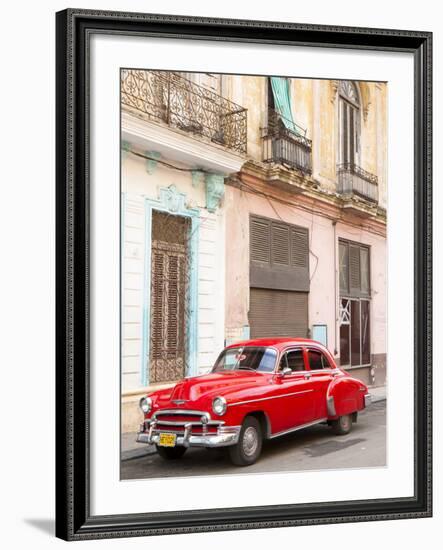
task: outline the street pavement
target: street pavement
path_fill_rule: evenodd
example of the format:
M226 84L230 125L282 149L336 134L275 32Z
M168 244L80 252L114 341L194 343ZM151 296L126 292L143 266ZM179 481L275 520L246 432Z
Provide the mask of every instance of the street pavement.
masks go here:
M163 460L156 452L147 452L131 455L127 453L127 459L121 462L121 480L149 478L201 476L212 475L316 470L371 467L381 467L386 465L386 399L374 402L358 416L358 422L354 424L351 432L345 436L335 436L329 426L323 424L304 429L273 440L264 442L262 453L256 464L243 468L232 465L223 450L213 450L190 448L181 459L168 461Z

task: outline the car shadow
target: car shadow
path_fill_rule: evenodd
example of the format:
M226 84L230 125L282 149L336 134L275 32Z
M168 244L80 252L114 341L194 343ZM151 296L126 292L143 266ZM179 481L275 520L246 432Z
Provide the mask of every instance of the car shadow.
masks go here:
M289 434L270 440L265 440L263 448L263 456L271 456L286 450L294 449L300 446L306 454L312 457L317 455L310 454L309 449L313 449L321 445L326 449L329 443L336 442L335 446L331 446L328 448L336 447L336 451L348 447L347 441L350 441L349 437L353 437L361 431L363 431L363 426L357 423L353 424L352 433L345 436L335 436L330 427L326 424L321 424L295 431ZM364 439L358 439L358 442L364 441Z

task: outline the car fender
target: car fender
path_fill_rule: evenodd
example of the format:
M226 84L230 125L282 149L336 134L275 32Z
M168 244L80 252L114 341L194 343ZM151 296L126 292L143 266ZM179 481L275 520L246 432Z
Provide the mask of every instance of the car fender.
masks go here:
M366 392L366 386L357 380L347 376L338 377L332 381L328 389L327 396L327 402L328 418L333 419L345 415L354 413L364 408L364 395Z
M263 429L263 437L268 438L272 432L272 428L269 415L265 401L265 405L257 408L257 403L233 405L228 403L227 411L226 411L225 415L217 418L224 421L226 426L241 426L247 416L251 415L255 416L259 419Z

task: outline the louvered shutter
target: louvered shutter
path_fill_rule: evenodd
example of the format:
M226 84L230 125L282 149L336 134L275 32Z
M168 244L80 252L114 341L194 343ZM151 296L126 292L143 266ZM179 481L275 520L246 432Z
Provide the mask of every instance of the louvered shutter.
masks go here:
M360 260L360 246L350 245L349 248L349 257L350 291L352 295L359 295L361 290Z
M271 257L271 261L273 265L289 266L290 258L290 240L289 225L277 223L273 222L272 225Z
M360 262L361 284L361 294L369 297L370 291L369 265L369 249L361 246L360 251Z
M295 267L304 268L308 268L309 256L308 234L308 230L303 228L291 228L291 265Z
M270 222L267 220L251 217L250 224L250 247L251 261L270 264Z
M345 295L349 293L349 248L348 243L340 242L339 245L339 279L340 293Z
M180 312L180 303L179 263L179 257L175 255L168 255L168 292L166 305L168 318L167 329L167 344L168 356L174 357L178 350L179 344L178 332Z
M163 331L164 327L164 310L163 306L164 298L164 288L165 272L166 256L164 252L160 251L153 251L152 258L152 269L151 273L152 279L151 304L151 355L152 359L158 359L162 357L162 343L164 339Z
M304 228L278 221L251 215L250 222L250 286L257 288L269 288L285 290L309 291L309 249L308 230Z

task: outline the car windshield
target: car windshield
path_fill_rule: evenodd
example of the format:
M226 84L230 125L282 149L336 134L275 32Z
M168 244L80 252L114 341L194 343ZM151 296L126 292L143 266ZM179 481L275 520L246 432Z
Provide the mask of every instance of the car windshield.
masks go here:
M263 372L271 372L274 370L277 354L275 350L271 348L261 347L244 346L242 347L228 348L221 353L214 366L212 372L218 372L240 370L249 370Z

